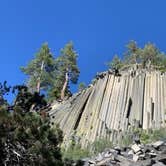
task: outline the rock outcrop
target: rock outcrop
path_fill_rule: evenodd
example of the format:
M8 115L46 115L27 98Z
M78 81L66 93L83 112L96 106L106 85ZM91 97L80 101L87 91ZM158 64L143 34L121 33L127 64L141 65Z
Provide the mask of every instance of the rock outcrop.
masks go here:
M86 146L90 143L94 142L98 138L106 138L113 142L121 138L123 133L128 130L133 126L144 129L148 129L151 128L156 129L166 126L166 74L158 71L149 71L141 69L134 70L122 71L120 74L116 75L110 71L98 74L92 84L86 89L74 95L66 101L61 103L57 103L53 104L52 109L49 113L50 115L52 124L58 123L63 131L65 136L64 135L64 140L68 140L74 135L78 141L82 146Z

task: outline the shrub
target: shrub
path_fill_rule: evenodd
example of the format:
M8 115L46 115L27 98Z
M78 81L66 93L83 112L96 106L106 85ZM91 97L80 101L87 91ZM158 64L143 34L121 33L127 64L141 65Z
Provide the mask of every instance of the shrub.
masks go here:
M90 156L90 153L88 149L82 149L80 145L77 145L73 146L75 147L71 146L68 148L66 149L68 150L62 150L62 154L65 161L69 161L72 160L77 161L83 158Z
M103 151L107 148L111 148L113 146L111 141L107 139L99 139L95 141L92 145L92 152L95 154Z
M140 138L141 143L145 144L153 142L159 140L165 140L166 138L166 128L159 128L161 129L157 129L151 130L153 129L149 130L139 130Z
M133 140L132 138L132 134L128 133L126 133L120 141L120 144L119 142L120 146L128 146L132 144Z
M148 132L143 130L141 133L140 139L141 143L146 144L150 142L150 134L146 133Z
M166 128L159 128L161 129L153 130L152 136L151 137L152 141L155 141L160 139L161 141L161 139L165 140L166 138Z

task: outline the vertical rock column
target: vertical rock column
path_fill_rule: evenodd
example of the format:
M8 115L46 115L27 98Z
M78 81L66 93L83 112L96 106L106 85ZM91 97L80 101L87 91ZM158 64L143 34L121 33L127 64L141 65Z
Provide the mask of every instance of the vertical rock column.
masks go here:
M95 141L96 137L97 137L97 133L99 125L100 120L99 117L100 112L104 110L101 109L101 107L103 100L105 94L108 81L108 74L102 81L102 83L100 87L101 87L101 90L99 90L99 96L97 101L96 99L96 107L94 111L94 115L91 117L93 117L91 122L91 126L92 126L94 127L90 130L91 132L91 134L89 136L90 140L92 140L92 142Z

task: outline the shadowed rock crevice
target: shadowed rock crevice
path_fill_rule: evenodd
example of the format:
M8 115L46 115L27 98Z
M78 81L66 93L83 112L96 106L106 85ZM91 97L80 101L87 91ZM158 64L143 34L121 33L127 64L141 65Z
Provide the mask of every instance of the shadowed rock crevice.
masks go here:
M130 98L129 97L128 106L126 118L129 118L131 111L132 103L132 99Z
M140 121L140 125L142 128L143 124L143 117L144 105L144 101L145 95L144 97L145 93L145 76L143 79L143 92L142 99L142 103L141 116L142 114Z
M80 110L80 112L75 124L73 129L76 130L80 122L80 120L82 116L84 110L88 101L90 94L89 94L84 104Z

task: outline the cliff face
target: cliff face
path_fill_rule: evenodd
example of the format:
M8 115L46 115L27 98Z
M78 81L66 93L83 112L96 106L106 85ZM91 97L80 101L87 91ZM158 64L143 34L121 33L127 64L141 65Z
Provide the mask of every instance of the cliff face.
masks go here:
M84 146L98 138L106 138L114 141L121 137L122 133L128 130L133 126L142 128L144 129L165 127L166 125L166 74L162 74L158 71L150 71L139 70L135 71L126 71L122 72L120 76L116 76L110 72L106 72L99 74L94 84L90 86L85 90L81 92L76 94L68 100L62 103L54 104L50 113L51 121L55 123L59 123L60 127L63 131L65 136L64 139L67 140L74 134L76 135L80 143Z

